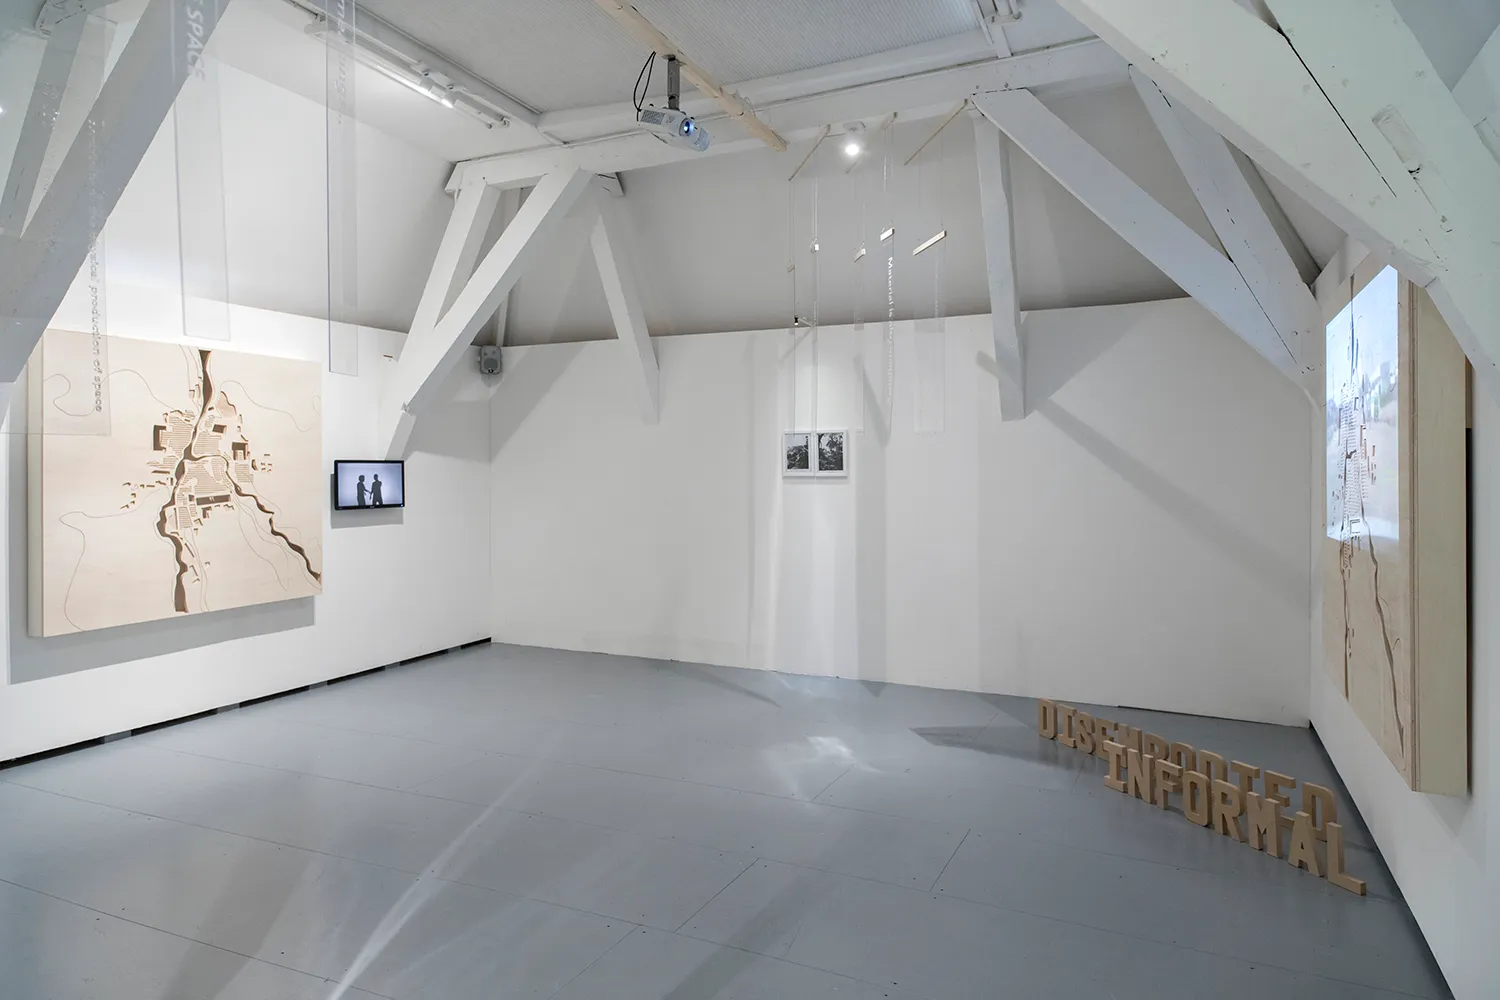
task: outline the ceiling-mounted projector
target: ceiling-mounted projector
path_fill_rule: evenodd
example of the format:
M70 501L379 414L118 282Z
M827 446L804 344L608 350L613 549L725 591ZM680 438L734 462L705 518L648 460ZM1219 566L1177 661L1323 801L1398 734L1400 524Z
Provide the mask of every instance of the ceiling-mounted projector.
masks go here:
M669 145L700 152L705 151L710 143L710 135L680 108L680 65L676 55L667 55L667 91L668 107L664 109L644 104L645 93L650 87L650 73L656 58L654 51L642 67L633 95L637 124L649 131L658 140Z
M637 111L637 122L663 143L702 152L708 148L710 141L709 133L696 123L693 118L678 109L660 109L647 106Z

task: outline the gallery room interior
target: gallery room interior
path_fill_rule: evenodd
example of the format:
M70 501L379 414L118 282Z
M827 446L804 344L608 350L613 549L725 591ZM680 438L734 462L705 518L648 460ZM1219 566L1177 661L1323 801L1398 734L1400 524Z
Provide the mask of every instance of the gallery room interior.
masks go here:
M955 1000L1048 997L1495 1000L1500 987L1500 1L1450 0L0 0L0 811L0 996L8 1000Z

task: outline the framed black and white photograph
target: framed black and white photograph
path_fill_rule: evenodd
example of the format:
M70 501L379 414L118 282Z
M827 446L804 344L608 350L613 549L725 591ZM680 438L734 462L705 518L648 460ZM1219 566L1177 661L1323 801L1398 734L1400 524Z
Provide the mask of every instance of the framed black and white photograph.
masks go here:
M817 433L816 476L838 477L847 476L848 472L847 461L847 432L842 430L836 431L822 431Z
M783 475L789 477L813 475L812 444L812 435L808 432L786 432L783 437L782 459Z

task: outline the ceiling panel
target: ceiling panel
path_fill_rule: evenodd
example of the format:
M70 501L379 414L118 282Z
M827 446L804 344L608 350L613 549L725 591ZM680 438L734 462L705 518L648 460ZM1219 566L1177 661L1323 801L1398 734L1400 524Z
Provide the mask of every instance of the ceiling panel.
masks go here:
M554 110L625 100L646 53L589 0L363 0L361 6L540 111Z
M708 72L725 84L805 69L962 33L978 26L977 10L973 0L767 0L749 4L732 0L635 0L636 7Z
M589 0L364 0L361 6L536 108L545 111L625 101L647 52ZM709 73L725 83L739 82L875 53L973 30L977 25L977 9L971 0L772 0L748 4L734 0L634 0L637 7ZM658 93L664 74L656 74Z

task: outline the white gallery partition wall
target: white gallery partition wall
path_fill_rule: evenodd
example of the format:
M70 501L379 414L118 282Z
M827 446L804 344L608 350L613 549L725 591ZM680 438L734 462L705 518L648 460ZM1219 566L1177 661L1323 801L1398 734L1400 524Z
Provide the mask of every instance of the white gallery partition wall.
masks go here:
M0 1000L982 1000L1071 992L1133 1000L1495 1000L1500 990L1500 280L1500 0L761 0L183 0L4 0L0 19Z

